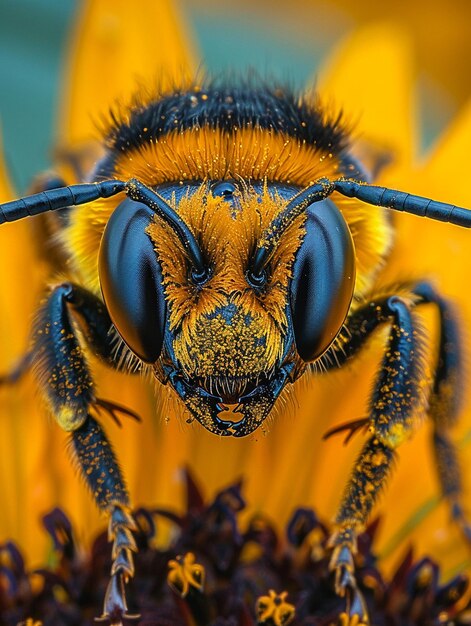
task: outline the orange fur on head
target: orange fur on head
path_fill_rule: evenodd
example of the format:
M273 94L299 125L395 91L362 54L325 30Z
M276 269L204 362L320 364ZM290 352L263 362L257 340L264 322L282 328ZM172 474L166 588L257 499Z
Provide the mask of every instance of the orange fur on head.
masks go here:
M287 325L285 310L292 264L304 232L302 216L285 232L270 263L269 280L266 289L258 292L248 285L245 274L251 257L266 228L287 203L280 198L273 198L265 188L261 196L243 192L237 199L237 209L220 198L207 193L207 185L203 184L197 192L182 199L176 209L197 238L204 255L212 269L211 279L201 288L193 285L189 279L189 266L181 243L167 223L157 217L147 230L153 241L161 264L168 303L170 329L178 331L174 352L185 371L194 372L196 357L202 377L227 371L239 376L270 370L281 357L284 347L283 335ZM229 305L235 307L231 324L227 324L217 310ZM243 355L237 363L230 361L230 353ZM239 344L239 350L233 350L235 342Z
M150 187L172 181L235 179L281 181L287 184L306 186L321 177L333 178L339 176L339 161L333 154L321 151L313 144L309 144L274 130L255 127L238 128L230 132L206 126L182 131L174 131L154 140L150 140L137 148L125 151L118 158L115 165L116 176L125 180L134 176Z

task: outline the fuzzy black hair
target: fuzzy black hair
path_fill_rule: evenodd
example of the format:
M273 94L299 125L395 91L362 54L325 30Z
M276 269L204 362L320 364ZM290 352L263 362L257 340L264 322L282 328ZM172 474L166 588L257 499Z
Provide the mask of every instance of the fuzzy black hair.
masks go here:
M237 80L233 86L225 82L207 81L203 86L173 93L143 104L137 104L121 118L112 114L112 125L108 131L106 141L111 155L138 148L151 140L155 140L175 130L180 131L208 126L228 131L246 127L257 127L283 133L324 151L340 155L348 146L348 136L340 114L330 118L321 107L315 97L302 97L289 88L259 84L255 86L251 80Z

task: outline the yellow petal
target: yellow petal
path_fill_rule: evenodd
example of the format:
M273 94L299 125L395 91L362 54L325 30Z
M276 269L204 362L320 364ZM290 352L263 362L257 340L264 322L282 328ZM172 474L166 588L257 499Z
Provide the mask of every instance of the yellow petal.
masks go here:
M326 64L318 82L318 90L323 100L344 111L347 120L355 125L355 133L364 142L371 144L378 150L390 153L395 163L405 165L411 162L415 152L417 140L414 115L415 111L413 60L409 38L405 31L388 22L365 26L346 39L332 55Z
M0 520L0 534L2 538L10 537L33 548L31 558L42 558L45 539L39 525L38 517L43 510L44 502L52 503L48 472L44 470L44 452L48 447L48 422L40 409L30 376L26 376L25 380L13 386L0 386L0 476L0 501L4 503ZM0 225L0 309L1 313L0 334L0 374L6 373L24 353L27 347L31 319L39 298L39 292L44 282L44 267L38 261L30 224L26 221ZM0 202L12 199L14 195L3 159L0 145Z
M195 70L196 58L190 36L183 24L182 17L170 0L140 0L133 4L125 0L88 0L83 3L78 17L69 59L66 68L64 85L65 89L59 131L59 141L69 147L79 145L97 137L96 126L109 111L110 106L123 99L127 102L139 84L151 87L158 84L161 89L177 86Z
M433 193L441 194L439 199L469 207L471 203L471 189L467 181L469 174L469 149L471 134L471 99L451 125L446 129L433 148L431 154L424 167L422 174L424 178L423 187Z

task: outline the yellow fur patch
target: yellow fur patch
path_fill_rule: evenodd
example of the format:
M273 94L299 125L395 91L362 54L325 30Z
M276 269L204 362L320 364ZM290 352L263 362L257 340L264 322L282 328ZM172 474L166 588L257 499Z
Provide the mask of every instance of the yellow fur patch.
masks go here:
M305 143L276 131L258 128L244 128L229 132L216 128L202 127L180 132L176 131L144 144L138 148L123 152L115 164L116 177L126 180L134 176L150 187L168 182L211 179L218 180L231 178L235 179L281 181L289 184L305 186L324 176L331 178L339 176L339 162L333 154L320 152L315 146Z
M342 213L349 227L355 246L356 270L356 278L354 295L355 299L364 299L372 289L374 281L386 258L391 248L393 240L393 231L387 215L387 210L360 202L354 199L343 196L337 192L330 197Z
M126 198L125 193L108 199L101 199L91 203L75 207L71 214L70 224L62 236L64 245L70 250L71 264L71 270L74 280L85 286L97 296L101 296L101 291L98 270L98 255L102 236L106 225L114 209Z

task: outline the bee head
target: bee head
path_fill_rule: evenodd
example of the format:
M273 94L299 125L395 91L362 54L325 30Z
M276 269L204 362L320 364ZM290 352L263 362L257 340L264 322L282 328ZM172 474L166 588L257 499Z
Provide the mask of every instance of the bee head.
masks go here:
M340 212L329 199L309 204L288 220L285 215L292 213L294 189L286 185L261 183L250 186L229 181L188 185L183 190L171 186L159 188L159 197L187 230L186 236L155 207L129 198L120 204L109 219L102 240L99 259L100 282L105 302L115 326L130 349L145 362L153 365L157 378L172 386L192 415L212 433L239 437L249 434L262 424L285 386L304 371L307 363L320 357L336 337L348 312L354 284L354 252L349 230ZM188 237L195 251L189 253Z

